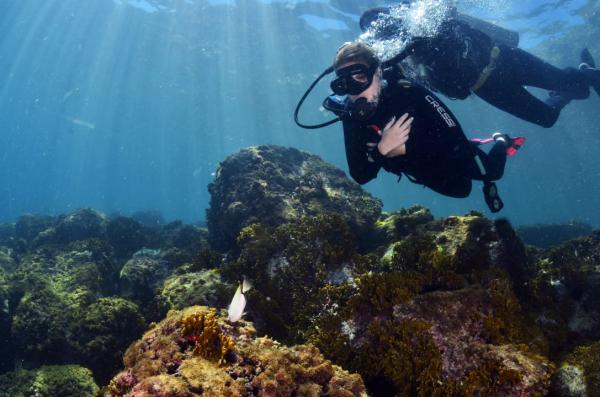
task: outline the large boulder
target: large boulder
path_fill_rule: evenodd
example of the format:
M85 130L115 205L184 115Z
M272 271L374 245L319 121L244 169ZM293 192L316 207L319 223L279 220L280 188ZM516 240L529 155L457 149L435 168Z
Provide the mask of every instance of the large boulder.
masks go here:
M108 386L103 389L101 395L107 397L136 396L231 396L324 396L338 397L367 396L360 376L351 374L322 357L318 349L310 345L287 347L269 338L257 338L253 326L245 321L230 323L215 310L207 307L194 306L181 311L171 311L165 319L151 329L128 349L124 357L125 370L114 377Z
M239 232L245 227L255 223L261 223L266 226L274 226L297 219L303 216L314 216L327 212L333 212L342 216L358 234L366 230L378 219L383 203L363 190L358 184L348 179L343 171L325 162L318 157L296 149L269 145L263 145L242 150L224 160L218 168L215 181L208 186L211 197L210 206L207 212L207 221L209 232L209 242L215 249L228 250L233 247Z

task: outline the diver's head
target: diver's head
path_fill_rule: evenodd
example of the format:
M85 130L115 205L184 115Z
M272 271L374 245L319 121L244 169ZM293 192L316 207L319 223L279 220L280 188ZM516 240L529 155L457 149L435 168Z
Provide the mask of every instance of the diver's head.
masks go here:
M381 16L390 14L390 7L375 7L367 10L361 15L359 22L360 27L363 32L367 31L373 22L377 21Z
M379 94L381 87L382 71L379 59L371 47L361 42L351 42L343 45L337 52L333 65L337 78L332 81L331 88L334 93L341 96L347 95L352 102L361 97L366 98L371 101L375 99Z
M331 82L331 88L334 93L341 96L347 95L350 103L358 105L360 112L355 111L354 113L361 118L370 117L375 111L379 101L379 97L382 89L382 70L380 62L372 48L365 44L360 42L345 43L337 52L333 65L337 78ZM349 110L352 114L352 105Z

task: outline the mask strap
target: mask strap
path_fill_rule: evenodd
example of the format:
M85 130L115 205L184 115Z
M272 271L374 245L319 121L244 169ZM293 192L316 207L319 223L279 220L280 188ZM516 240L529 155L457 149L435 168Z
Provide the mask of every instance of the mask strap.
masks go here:
M299 111L302 105L306 98L319 81L326 75L331 73L334 71L334 67L330 66L311 84L298 103L296 108L294 112L294 120L297 125L302 128L309 129L316 129L325 127L340 121L339 117L336 118L324 123L312 125L307 125L300 122L298 118Z

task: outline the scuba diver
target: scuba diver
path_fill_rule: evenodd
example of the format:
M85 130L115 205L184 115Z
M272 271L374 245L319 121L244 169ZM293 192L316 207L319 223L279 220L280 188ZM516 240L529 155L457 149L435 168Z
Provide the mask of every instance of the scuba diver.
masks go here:
M428 89L405 79L398 67L382 64L372 48L360 41L344 44L337 52L333 66L329 68L315 80L299 102L295 112L295 123L304 128L319 128L341 120L343 125L346 155L351 177L361 185L375 178L381 168L400 177L404 175L412 182L424 185L443 195L459 198L468 197L472 188L472 180L481 180L484 184L483 190L486 203L492 212L499 212L503 206L494 182L502 177L507 156L513 154L524 142L524 138L512 138L505 134L497 133L487 140L468 141L456 119L447 107ZM298 122L298 112L304 100L321 78L335 70L336 76L330 86L335 95L328 96L323 103L324 107L336 114L339 118L317 125L306 125ZM479 146L488 142L495 143L487 154Z
M600 70L596 68L593 58L586 48L582 53L579 68L558 69L518 47L518 34L481 20L458 13L454 8L449 18L442 23L438 32L432 37L411 37L405 49L389 61L398 63L406 59L418 70L418 79L434 90L454 99L465 99L472 93L494 106L519 118L546 128L553 126L557 120L561 111L571 100L588 98L590 86L600 95ZM375 41L380 41L409 36L402 18L397 15L407 8L407 2L399 6L389 7L378 7L367 10L359 19L362 32L368 32ZM546 100L542 101L527 91L525 86L537 87L550 91Z

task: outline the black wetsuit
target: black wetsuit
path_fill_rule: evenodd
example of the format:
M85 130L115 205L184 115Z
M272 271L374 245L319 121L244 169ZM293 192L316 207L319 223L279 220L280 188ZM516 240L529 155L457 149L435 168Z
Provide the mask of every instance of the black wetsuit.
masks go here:
M472 28L463 22L452 19L443 24L439 33L433 38L416 39L410 46L410 50L402 54L402 58L408 56L417 64L422 65L424 81L432 88L452 98L463 99L473 92L478 96L494 106L524 120L546 127L551 127L556 121L562 108L572 99L586 99L589 95L589 81L581 71L573 68L560 69L549 64L529 53L518 48L495 44L491 38L481 31ZM494 69L481 87L472 91L483 69L490 64L490 55L494 45L500 50ZM540 100L526 90L525 85L557 92L562 97L551 96L545 101Z
M373 117L367 122L358 122L344 117L343 124L346 154L351 176L358 183L363 184L375 178L381 168L400 176L404 173L411 181L422 184L441 194L453 197L466 197L471 193L472 179L491 181L499 179L503 174L506 158L506 146L502 143L496 143L488 155L466 138L458 122L451 112L437 97L424 87L404 80L394 81L387 78L388 84L383 90L377 110ZM399 117L406 113L414 118L406 148L406 154L386 159L376 148L372 149L366 143L378 142L381 138L376 129L382 129L393 116Z

